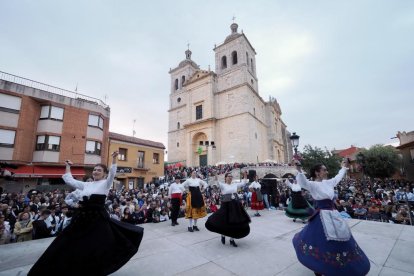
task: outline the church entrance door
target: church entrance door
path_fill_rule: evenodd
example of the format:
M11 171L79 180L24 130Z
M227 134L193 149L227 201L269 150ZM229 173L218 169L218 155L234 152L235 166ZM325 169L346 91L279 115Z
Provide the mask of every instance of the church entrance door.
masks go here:
M207 166L207 155L200 155L199 158L199 162L200 166Z

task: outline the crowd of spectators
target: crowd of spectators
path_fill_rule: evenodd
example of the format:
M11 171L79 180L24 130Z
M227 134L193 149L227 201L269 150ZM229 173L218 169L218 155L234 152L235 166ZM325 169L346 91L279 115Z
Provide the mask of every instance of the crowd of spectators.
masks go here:
M68 186L68 190L57 190L46 192L34 190L24 194L20 193L2 193L0 200L0 244L57 236L69 224L75 208L69 207L65 201L71 191ZM414 203L413 183L400 180L364 180L344 179L337 187L337 193L336 200L337 208L343 216L358 219L374 220L393 223L411 224L409 211ZM217 173L221 174L255 164L237 164L191 168L176 168L166 169L165 183L161 184L150 183L141 189L121 190L110 190L106 203L107 210L112 218L118 220L133 224L169 222L170 202L168 195L168 184L177 176L184 178L190 175L193 170L197 171L199 177L204 179ZM276 186L273 182L262 181L262 194L267 195L265 204L267 209L285 209L290 199L290 190L281 179ZM211 184L204 193L206 205L208 212L215 212L220 204L220 192L217 186ZM246 208L250 207L251 199L251 193L247 187L239 191L239 199ZM184 193L179 218L184 216L186 195ZM311 204L313 200L308 192L304 191L304 195ZM269 163L265 165L284 165Z
M165 181L172 182L176 176L181 178L185 178L189 177L192 171L196 170L199 175L206 179L208 177L213 177L217 171L218 174L224 174L233 170L234 169L241 169L246 167L267 166L291 166L288 164L273 162L261 162L259 163L236 163L217 165L213 166L189 167L182 166L178 167L171 166L167 166L165 170Z

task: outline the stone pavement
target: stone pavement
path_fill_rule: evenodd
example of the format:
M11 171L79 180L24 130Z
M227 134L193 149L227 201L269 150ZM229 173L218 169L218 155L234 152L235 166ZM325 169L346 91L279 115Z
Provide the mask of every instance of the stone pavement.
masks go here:
M304 226L300 221L295 223L284 215L283 211L263 210L260 217L252 217L251 230L250 235L243 239L237 240L238 248L230 246L227 239L226 245L221 244L219 235L212 233L205 229L204 224L206 218L200 220L198 224L200 231L191 233L187 231L187 220L179 219L180 226L171 227L170 223L146 224L144 238L138 253L122 268L112 275L117 276L134 275L247 275L310 276L314 274L298 262L291 242L293 235ZM368 275L414 275L414 227L377 222L357 220L348 220L355 238L370 260L371 264L371 269ZM53 238L14 244L0 245L0 275L26 275L29 269L50 243Z

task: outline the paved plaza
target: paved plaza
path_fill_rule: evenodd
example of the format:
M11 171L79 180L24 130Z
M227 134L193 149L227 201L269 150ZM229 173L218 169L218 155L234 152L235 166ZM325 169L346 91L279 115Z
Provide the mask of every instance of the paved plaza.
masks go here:
M231 247L227 242L225 246L221 244L219 236L206 230L204 226L205 218L199 221L200 232L191 233L187 231L187 220L179 219L180 226L171 227L169 223L147 224L143 225L145 229L144 239L137 254L121 269L112 275L119 276L130 275L245 275L312 276L313 272L304 267L298 262L291 242L293 235L304 226L301 222L294 222L286 217L282 211L270 211L264 210L261 217L252 217L251 232L249 236L237 241L238 248ZM371 268L369 275L414 275L414 227L377 222L357 220L348 220L355 238L370 260ZM4 245L0 246L0 275L26 275L29 269L51 242L52 238L21 243Z

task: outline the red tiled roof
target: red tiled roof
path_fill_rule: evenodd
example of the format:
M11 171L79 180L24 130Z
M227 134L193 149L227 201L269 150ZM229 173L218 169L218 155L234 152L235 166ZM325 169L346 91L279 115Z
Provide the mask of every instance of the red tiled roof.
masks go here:
M122 141L131 143L139 145L141 145L158 148L161 149L165 149L165 147L162 143L138 138L124 135L116 133L110 132L109 133L109 137L110 139Z
M337 154L342 157L350 157L357 153L357 152L361 149L353 146L350 146L352 147L346 149L340 150L337 151Z

